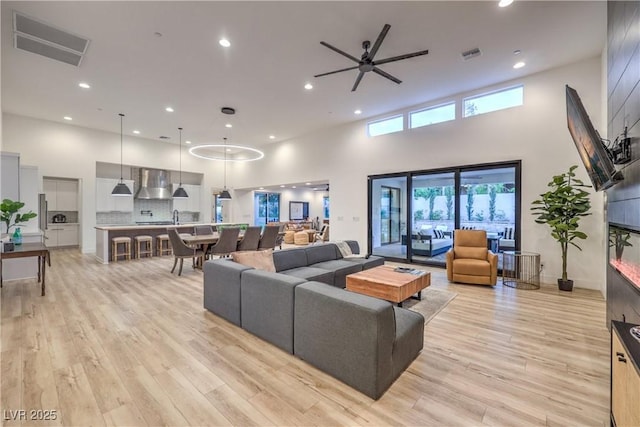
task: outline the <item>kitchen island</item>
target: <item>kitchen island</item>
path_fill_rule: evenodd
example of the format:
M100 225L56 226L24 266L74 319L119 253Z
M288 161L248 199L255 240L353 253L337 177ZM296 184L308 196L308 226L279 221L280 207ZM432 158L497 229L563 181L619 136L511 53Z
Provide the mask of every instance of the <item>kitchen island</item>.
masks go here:
M166 234L168 229L177 229L178 233L194 234L194 226L205 225L211 225L216 232L218 227L239 226L249 226L245 223L190 223L188 224L180 224L176 225L170 224L142 224L120 225L99 225L95 227L96 231L96 257L98 261L104 264L108 264L111 259L111 239L115 237L131 237L133 246L133 238L140 235L151 235L154 241L153 246L155 250L155 238L161 234Z

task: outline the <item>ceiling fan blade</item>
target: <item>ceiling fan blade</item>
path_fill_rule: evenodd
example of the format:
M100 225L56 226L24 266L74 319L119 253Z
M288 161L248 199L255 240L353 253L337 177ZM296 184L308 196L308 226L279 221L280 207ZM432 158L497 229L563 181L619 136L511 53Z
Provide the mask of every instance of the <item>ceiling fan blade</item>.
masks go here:
M424 55L428 54L429 52L428 50L425 50L412 53L397 56L384 59L378 61L374 61L374 66L396 61Z
M390 28L390 24L385 24L382 30L369 53L368 58L372 60L373 60L374 57L387 34Z
M402 83L402 81L395 77L387 73L376 67L375 66L372 70L373 72L390 80L398 84Z
M324 73L313 76L316 77L320 77L324 76L341 72L351 70L358 69L359 67L359 65L355 66L342 69Z
M352 91L356 91L357 88L365 73L364 71L360 71L359 75L357 76L356 80L352 89Z
M354 61L355 62L359 63L361 61L360 60L349 54L321 40L320 44Z

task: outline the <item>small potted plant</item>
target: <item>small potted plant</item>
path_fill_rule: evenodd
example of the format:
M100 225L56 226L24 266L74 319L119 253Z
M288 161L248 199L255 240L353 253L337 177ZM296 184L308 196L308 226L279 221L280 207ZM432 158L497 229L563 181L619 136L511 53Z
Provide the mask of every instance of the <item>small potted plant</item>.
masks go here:
M0 219L6 224L6 233L10 233L11 228L21 223L26 222L36 217L38 215L31 211L21 214L17 212L24 207L25 203L8 199L4 199L0 205L1 214Z
M589 215L590 206L589 193L583 189L591 187L575 177L574 171L578 166L572 165L567 172L553 177L552 181L548 183L549 190L541 195L541 199L533 200L531 209L536 216L535 223L546 224L551 228L551 235L561 245L562 261L562 277L558 279L559 290L571 291L573 287L573 280L568 280L567 269L567 257L569 244L580 250L582 249L573 241L579 239L583 240L587 238L586 234L578 230L580 218Z
M620 229L616 227L611 227L609 234L609 247L615 247L615 257L616 261L620 262L625 247L629 247L633 245L629 241L631 236L630 232Z

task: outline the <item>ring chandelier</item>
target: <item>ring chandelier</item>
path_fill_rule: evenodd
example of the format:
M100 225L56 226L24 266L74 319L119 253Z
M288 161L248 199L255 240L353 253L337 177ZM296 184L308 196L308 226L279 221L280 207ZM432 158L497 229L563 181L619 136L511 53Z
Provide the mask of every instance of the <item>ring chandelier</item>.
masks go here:
M257 149L250 147L240 145L208 144L191 147L188 152L193 156L208 160L212 160L230 162L246 162L259 160L264 157L264 153ZM226 158L226 149L230 149L244 150L252 157L242 158ZM224 152L219 153L212 151L216 149L222 149Z

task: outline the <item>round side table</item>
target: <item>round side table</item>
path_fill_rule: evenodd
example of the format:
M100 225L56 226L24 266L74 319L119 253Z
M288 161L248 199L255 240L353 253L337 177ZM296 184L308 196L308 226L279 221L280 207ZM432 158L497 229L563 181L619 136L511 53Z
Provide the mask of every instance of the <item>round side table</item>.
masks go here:
M540 288L540 254L531 252L519 251L504 251L502 254L502 279L503 285L520 289L524 289L531 290Z

